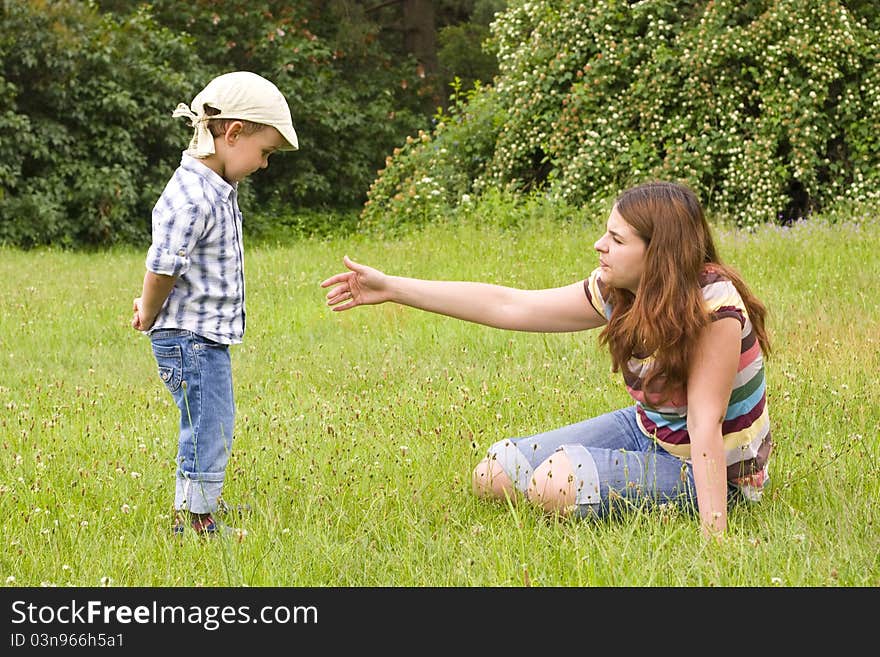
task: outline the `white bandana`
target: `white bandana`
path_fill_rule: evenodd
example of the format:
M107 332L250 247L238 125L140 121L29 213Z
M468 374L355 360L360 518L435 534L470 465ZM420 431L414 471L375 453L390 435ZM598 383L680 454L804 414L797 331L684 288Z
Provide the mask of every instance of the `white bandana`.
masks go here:
M186 153L197 158L205 158L215 153L214 140L208 127L208 119L232 119L245 120L275 127L286 141L286 145L279 150L298 150L298 139L292 124L291 114L286 100L278 88L270 81L254 73L243 71L238 71L217 76L194 98L190 106L180 102L172 113L173 117L186 116L195 130ZM220 111L210 116L205 113L206 106Z

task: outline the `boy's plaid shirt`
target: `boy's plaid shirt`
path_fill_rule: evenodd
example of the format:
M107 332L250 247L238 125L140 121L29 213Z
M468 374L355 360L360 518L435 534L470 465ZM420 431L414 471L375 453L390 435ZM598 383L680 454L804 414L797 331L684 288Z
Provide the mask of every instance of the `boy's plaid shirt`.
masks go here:
M167 184L152 213L152 243L145 259L148 271L177 277L177 281L150 331L173 328L184 329L223 344L234 344L242 342L245 326L245 296L242 216L237 203L237 189L194 157L184 154L180 165Z

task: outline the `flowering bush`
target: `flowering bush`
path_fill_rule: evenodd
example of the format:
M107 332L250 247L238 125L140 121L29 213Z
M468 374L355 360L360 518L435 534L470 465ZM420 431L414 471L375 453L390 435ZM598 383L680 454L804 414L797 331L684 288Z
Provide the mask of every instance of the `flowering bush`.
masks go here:
M447 217L452 209L462 202L467 204L475 190L474 183L484 171L498 131L506 115L498 112L493 88L483 89L478 83L471 92L462 92L455 81L449 112L438 111L433 134L420 130L416 138L411 136L386 159L385 166L369 190L362 217L362 225L395 230L407 226L417 225Z
M362 217L367 224L393 225L429 219L458 204L464 194L472 196L492 188L517 191L540 190L550 197L577 204L602 202L630 184L650 178L677 179L694 187L712 213L746 226L807 216L815 210L846 200L859 202L880 197L880 11L874 3L831 0L714 0L695 3L676 0L599 0L590 4L566 0L513 1L492 25L491 46L498 57L499 73L492 86L474 89L439 120L432 134L422 134L390 157L372 186ZM430 177L431 195L420 193L423 177Z

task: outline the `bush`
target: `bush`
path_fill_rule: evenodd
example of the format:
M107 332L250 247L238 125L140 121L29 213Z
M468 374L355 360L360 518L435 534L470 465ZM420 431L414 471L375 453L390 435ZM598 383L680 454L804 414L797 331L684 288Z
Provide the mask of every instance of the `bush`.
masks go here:
M259 229L264 231L275 215L283 231L285 218L293 216L298 231L321 233L327 225L303 226L300 221L321 215L316 210L331 208L343 213L364 203L369 185L393 145L420 126L428 127L428 118L420 114L416 68L403 58L394 61L380 50L372 34L345 34L346 24L323 3L311 0L230 0L222 4L201 0L185 3L163 0L142 4L112 0L97 2L28 0L24 2L4 1L0 20L0 242L26 247L41 244L76 246L149 241L151 210L191 137L191 128L170 114L179 101L188 103L212 77L236 69L257 72L274 81L288 98L300 142L299 152L273 156L272 166L240 186L240 202L247 218L260 211Z
M110 243L132 239L149 231L149 211L178 159L185 130L174 130L167 99L189 95L195 81L183 72L200 71L186 40L159 27L146 13L136 12L124 20L116 20L78 2L47 3L5 3L0 40L0 60L3 64L0 92L0 241L25 246L53 243L64 245Z
M475 88L464 105L453 109L455 121L444 121L393 155L373 184L363 216L365 224L392 226L441 214L465 195L496 188L522 192L535 190L575 204L602 202L630 184L649 178L675 179L692 185L712 213L745 226L777 220L789 221L845 200L863 201L880 197L880 44L877 3L828 0L717 0L697 3L669 0L633 3L605 0L588 4L567 0L516 1L491 25L500 71L491 87ZM419 191L425 172L430 172L430 197ZM475 175L471 185L462 185L462 175ZM450 155L450 142L456 142L456 155Z
M386 158L386 167L370 187L362 215L363 228L398 232L402 229L444 219L460 203L468 204L470 195L475 193L474 184L485 170L487 162L486 156L504 124L506 114L499 113L492 88L483 89L478 82L470 92L463 92L456 78L449 113L438 110L433 135L421 130L416 137L408 137L402 146L394 149L392 155Z
M175 0L152 0L151 9L159 22L175 32L191 35L207 73L201 85L214 76L234 69L254 71L272 80L287 97L301 147L297 153L273 157L272 166L252 179L253 207L285 214L292 207L303 208L360 206L366 198L366 191L388 152L407 134L427 125L427 117L421 114L415 63L404 57L394 59L382 50L375 34L361 32L366 26L333 4L315 0L227 0L220 5L213 0L193 0L185 4ZM192 89L188 101L199 88Z

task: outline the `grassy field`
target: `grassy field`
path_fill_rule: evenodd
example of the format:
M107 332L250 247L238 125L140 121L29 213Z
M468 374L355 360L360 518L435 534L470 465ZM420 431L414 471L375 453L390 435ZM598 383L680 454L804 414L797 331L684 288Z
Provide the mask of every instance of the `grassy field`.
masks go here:
M357 237L248 248L248 328L244 343L232 349L238 408L237 435L225 489L226 499L254 507L229 539L202 541L191 534L177 541L170 534L177 413L158 377L147 339L129 328L131 301L140 292L145 248L95 253L0 250L0 508L3 522L0 580L8 586L523 586L879 586L880 559L880 225L875 212L745 232L718 230L719 247L726 260L740 269L771 310L770 329L776 352L768 362L769 404L777 448L771 465L771 485L762 505L732 510L728 539L721 545L705 543L692 516L634 512L627 521L600 523L549 519L527 507L481 502L470 495L470 471L493 441L574 422L630 403L594 332L545 336L499 331L392 305L331 313L318 282L341 269L342 254L393 273L436 278L475 279L528 287L556 286L584 278L597 262L592 247L605 217L560 224L539 216L511 229L475 226L435 227L393 240Z

